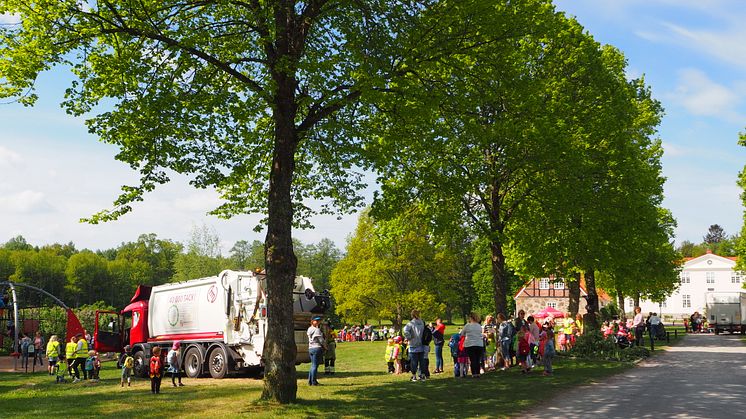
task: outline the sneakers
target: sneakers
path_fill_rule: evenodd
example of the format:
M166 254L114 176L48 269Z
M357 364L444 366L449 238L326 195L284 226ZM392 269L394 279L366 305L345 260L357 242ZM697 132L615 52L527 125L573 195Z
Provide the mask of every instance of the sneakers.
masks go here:
M419 379L419 381L426 381L427 379L427 377L425 376L420 376Z
M410 380L412 382L417 382L418 380L416 376L412 376Z
M181 382L179 383L178 384L179 387L183 387L185 385L183 384Z
M80 379L76 377L75 379L74 377L73 383L76 383L80 381Z

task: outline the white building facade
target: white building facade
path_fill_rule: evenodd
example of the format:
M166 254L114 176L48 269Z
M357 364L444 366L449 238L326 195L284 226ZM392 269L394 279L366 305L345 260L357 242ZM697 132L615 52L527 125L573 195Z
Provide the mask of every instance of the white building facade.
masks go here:
M707 254L694 258L688 258L683 265L679 276L680 282L679 288L669 297L665 301L660 303L642 300L640 304L643 314L654 312L658 313L668 321L673 320L680 320L689 316L696 311L702 314L706 313L705 304L705 292L737 292L744 291L743 286L745 278L744 273L734 270L737 261L737 257L726 257L715 255L708 251ZM630 298L625 301L625 311L631 311L633 307L633 302Z

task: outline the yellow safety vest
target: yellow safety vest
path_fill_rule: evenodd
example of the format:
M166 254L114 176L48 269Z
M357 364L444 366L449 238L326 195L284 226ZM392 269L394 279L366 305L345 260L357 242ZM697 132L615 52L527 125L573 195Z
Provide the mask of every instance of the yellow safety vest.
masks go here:
M390 344L392 345L387 345L385 353L385 361L389 362L392 361L392 356L394 352L394 344Z
M78 351L77 349L77 353L76 357L79 358L88 358L88 345L86 340L84 339L80 339L77 343L83 342L81 347Z
M66 360L70 360L76 357L77 344L71 341L66 344L66 349L65 347L66 353Z
M59 342L55 341L53 342L49 342L47 345L46 349L46 353L48 358L52 358L59 357Z

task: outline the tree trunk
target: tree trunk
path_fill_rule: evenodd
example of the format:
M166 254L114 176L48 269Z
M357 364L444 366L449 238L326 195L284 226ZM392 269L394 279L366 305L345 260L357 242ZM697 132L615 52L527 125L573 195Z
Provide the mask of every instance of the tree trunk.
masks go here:
M639 293L635 293L633 297L634 299L634 305L635 307L639 307L640 306L640 302L641 296L640 298L640 293L638 292Z
M493 288L495 308L495 314L503 313L508 318L507 303L507 273L505 267L505 256L504 256L501 244L493 241L490 243L491 255L491 260L493 279Z
M573 280L566 281L569 292L569 303L568 310L571 314L573 318L578 314L580 305L580 273L573 273Z
M620 318L622 321L626 321L626 315L625 308L624 295L621 293L617 291L617 302L619 309L619 314Z
M586 308L588 312L584 317L584 331L599 330L598 320L597 316L599 308L598 299L595 282L595 274L594 269L589 269L584 272L587 294L587 304Z
M293 211L291 193L291 187L294 171L294 161L298 140L295 124L296 109L295 96L296 81L282 69L273 73L273 77L278 86L274 99L273 117L275 125L275 135L272 166L269 181L268 226L265 247L267 290L268 329L264 347L265 376L262 398L282 403L291 403L296 401L297 385L295 363L297 351L294 332L292 293L297 269L297 259L293 251L292 234ZM281 45L277 49L281 51L287 46Z

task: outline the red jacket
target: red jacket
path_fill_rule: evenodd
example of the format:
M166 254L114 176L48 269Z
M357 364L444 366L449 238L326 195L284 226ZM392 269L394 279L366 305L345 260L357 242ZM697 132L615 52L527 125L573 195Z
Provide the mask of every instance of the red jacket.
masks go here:
M161 375L162 367L162 362L160 357L156 356L152 356L150 360L150 377L160 376Z

